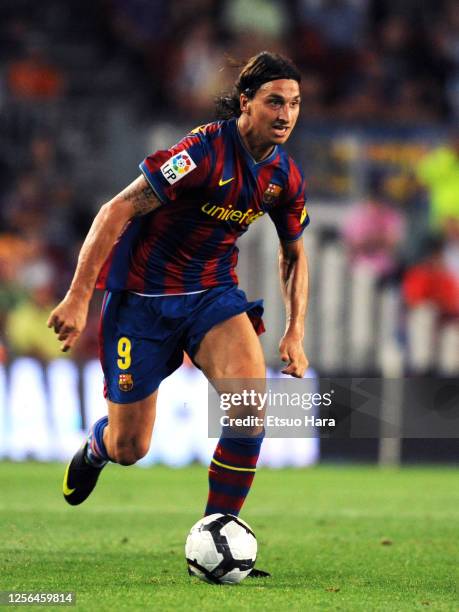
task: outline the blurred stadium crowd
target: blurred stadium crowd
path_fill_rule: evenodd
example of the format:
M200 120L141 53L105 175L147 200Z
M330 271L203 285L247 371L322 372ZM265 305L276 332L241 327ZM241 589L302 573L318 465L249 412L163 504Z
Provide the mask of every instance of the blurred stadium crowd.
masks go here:
M18 355L32 355L45 361L61 355L57 343L45 325L50 309L67 288L81 243L98 206L119 187L116 167L129 157L133 173L139 160L122 140L131 125L133 134L160 122L181 123L187 128L213 119L213 97L230 86L236 73L227 57L242 61L263 48L287 53L303 72L301 126L346 126L347 130L431 127L445 136L405 171L403 200L391 197L390 176L369 167L359 189L341 203L346 215L334 230L342 242L351 268L370 267L380 282L399 287L407 309L427 303L435 304L443 321L459 318L459 131L449 127L459 120L459 4L454 0L197 0L186 2L178 0L74 0L37 3L26 0L3 0L0 6L0 112L3 118L0 136L0 363ZM73 357L83 360L97 356L97 299L86 330ZM311 176L310 202L313 213L320 208L319 193ZM112 117L120 110L125 133ZM303 154L307 174L308 158Z

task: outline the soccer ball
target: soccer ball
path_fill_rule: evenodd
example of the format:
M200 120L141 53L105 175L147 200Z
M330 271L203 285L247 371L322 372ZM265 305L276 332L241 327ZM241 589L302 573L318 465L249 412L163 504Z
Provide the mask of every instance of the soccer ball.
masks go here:
M217 513L202 518L192 527L187 539L185 547L186 558L190 573L207 582L221 584L233 584L241 582L250 572L255 564L257 553L257 541L255 535L247 523L234 515Z

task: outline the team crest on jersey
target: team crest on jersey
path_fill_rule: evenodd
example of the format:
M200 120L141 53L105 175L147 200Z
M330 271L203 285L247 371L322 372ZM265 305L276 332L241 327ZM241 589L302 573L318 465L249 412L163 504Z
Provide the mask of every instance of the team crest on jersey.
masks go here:
M170 185L174 184L187 174L196 168L196 165L188 152L182 151L171 158L160 167L161 172Z
M279 197L281 192L282 192L282 188L278 185L273 183L269 183L269 184L263 195L263 199L262 200L263 204L268 206L273 204Z
M134 385L133 377L132 374L128 374L124 373L119 375L119 380L118 384L121 391L128 392L132 390Z

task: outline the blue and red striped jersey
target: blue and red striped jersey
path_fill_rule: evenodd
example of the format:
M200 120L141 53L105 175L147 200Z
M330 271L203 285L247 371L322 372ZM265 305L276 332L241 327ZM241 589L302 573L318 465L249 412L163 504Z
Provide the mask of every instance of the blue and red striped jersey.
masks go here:
M115 245L99 276L97 287L112 290L128 290L146 294L172 294L199 291L212 287L237 284L238 280L235 270L238 256L237 240L253 222L267 213L275 224L280 241L293 241L299 239L309 220L305 204L305 182L302 172L281 146L276 146L270 156L257 163L245 147L239 134L236 119L208 124L197 128L169 150L161 150L149 156L140 164L140 168L162 205L147 215L132 219Z

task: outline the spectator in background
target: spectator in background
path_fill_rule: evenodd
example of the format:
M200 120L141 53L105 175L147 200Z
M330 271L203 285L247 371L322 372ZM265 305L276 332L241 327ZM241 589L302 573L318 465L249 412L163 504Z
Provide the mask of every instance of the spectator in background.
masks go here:
M7 356L31 356L44 361L62 357L62 353L56 345L54 334L47 327L49 309L56 300L56 289L61 279L58 266L49 256L46 243L37 240L26 242L16 237L4 235L0 237L0 364ZM93 300L88 317L88 325L74 354L75 359L85 360L98 357L98 326L101 296L99 295Z
M384 188L384 176L379 173L375 172L369 178L368 199L352 206L345 221L343 229L343 236L352 267L363 265L370 267L379 278L385 278L395 272L398 266L398 249L404 235L404 219L401 213L388 203Z
M49 60L40 44L32 43L29 47L24 57L20 59L12 60L7 69L7 82L10 93L18 100L31 101L47 101L54 100L60 97L64 90L64 77L60 70Z
M302 103L304 109L308 120L323 119L328 115L324 104L325 94L325 86L323 78L318 74L312 71L302 74L302 85L301 89Z
M391 179L392 185L392 192L404 213L406 227L410 229L405 233L405 237L401 246L401 264L403 268L418 262L423 255L423 250L426 238L430 237L429 216L429 207L425 192L421 187L411 163L410 167L402 174Z
M44 361L63 357L61 352L57 347L53 335L49 333L46 324L49 309L56 299L51 281L47 280L37 279L36 285L31 291L28 299L17 304L8 314L5 327L7 343L13 355L24 355L31 356Z
M3 226L10 231L22 236L26 235L39 235L44 232L48 221L46 213L49 203L45 190L39 176L26 172L19 175L13 188L10 193L6 196L2 202L1 218Z
M446 5L445 15L443 19L438 20L432 31L433 44L437 51L438 62L440 65L440 73L443 78L442 84L447 98L453 119L459 121L459 5L457 0L450 0Z
M366 43L362 44L364 39L360 38L360 46L353 68L337 93L337 111L342 119L371 122L380 121L405 124L439 120L441 112L438 101L439 95L433 101L429 94L435 87L428 69L423 65L429 54L429 48L413 23L405 16L394 14L389 15L374 28L373 36L367 37Z
M417 169L418 178L421 183L428 191L430 206L430 219L432 230L443 232L447 223L451 220L459 221L459 129L456 125L451 132L449 142L434 149L421 159Z
M338 118L345 121L356 120L368 122L382 119L387 111L388 100L386 90L385 75L381 56L370 49L361 52L352 76L342 90L335 102L334 109Z
M8 313L27 297L26 293L17 280L18 270L27 253L28 249L26 242L22 239L9 234L0 234L0 363L5 363L7 356L7 342L5 330Z
M427 122L433 123L437 121L439 117L438 113L425 94L429 87L423 83L423 79L414 78L410 78L405 80L398 86L397 93L393 100L387 116L393 123L407 124L414 123L421 124Z
M383 64L387 87L392 91L397 91L400 86L402 86L406 79L415 77L417 73L417 67L415 54L414 37L414 29L407 18L397 15L391 15L382 22L379 28L378 35L377 48Z
M454 275L459 283L459 218L455 219L451 218L446 221L444 228L444 236L445 240L444 257L445 264L448 270Z
M426 304L434 305L442 316L459 316L459 278L455 277L447 267L444 258L444 239L437 237L430 237L425 245L424 255L421 261L407 269L403 278L402 287L403 298L409 308L414 308Z
M296 0L296 11L299 22L297 26L299 36L297 53L303 60L303 66L318 69L327 76L330 93L334 99L348 82L354 71L358 50L363 44L365 32L366 2L362 0Z
M367 0L298 0L297 3L299 16L302 22L311 28L320 33L329 48L338 53L354 49L361 45L365 30L365 23L367 4Z
M46 245L38 239L27 243L25 254L17 269L16 280L26 293L26 299L18 301L8 313L5 322L5 335L7 346L13 355L25 355L32 356L44 361L62 356L60 350L56 349L54 336L46 326L49 308L55 301L54 281L56 272L46 253Z
M190 29L186 38L176 52L173 63L177 74L172 82L171 94L172 102L184 116L199 120L208 112L210 103L213 98L222 88L222 84L219 80L220 73L219 69L223 56L223 51L218 44L214 27L210 19L206 18L198 21Z
M226 26L234 36L243 36L248 33L257 39L255 44L264 39L264 46L271 48L272 44L279 40L287 33L289 26L289 14L281 0L252 0L248 3L247 0L227 0L224 5L223 14L223 18Z
M29 147L27 165L28 173L33 173L40 177L40 182L48 187L58 180L61 175L63 170L68 171L64 164L65 156L61 151L57 151L56 142L51 136L44 134L36 134L32 139Z

